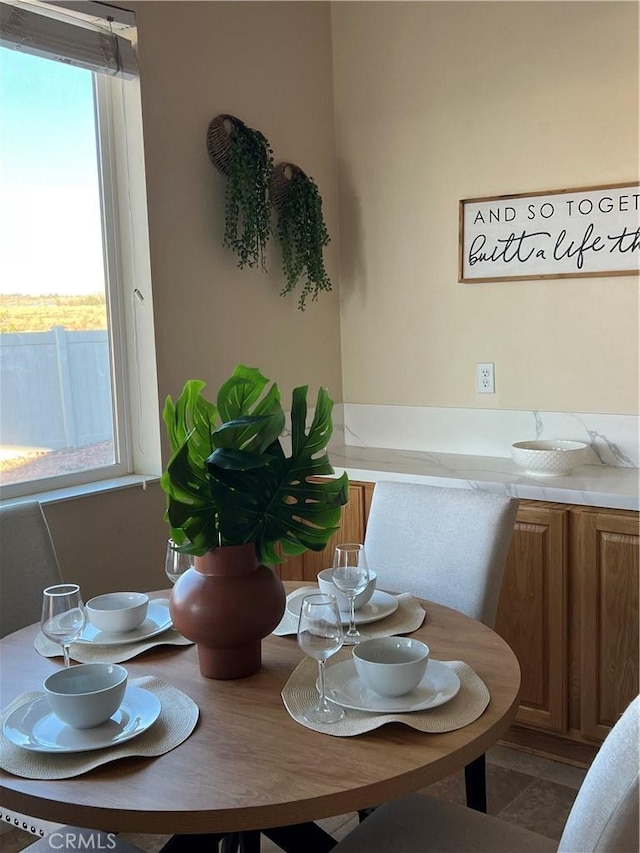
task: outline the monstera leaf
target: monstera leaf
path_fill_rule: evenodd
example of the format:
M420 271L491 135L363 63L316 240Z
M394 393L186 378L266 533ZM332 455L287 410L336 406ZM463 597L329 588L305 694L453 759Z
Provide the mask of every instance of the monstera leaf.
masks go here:
M332 432L331 415L333 404L324 388L319 390L314 418L308 433L305 428L307 413L307 386L294 389L291 414L292 430L292 455L286 458L279 442L275 442L260 456L240 450L216 449L209 458L211 490L220 513L220 529L223 542L255 542L259 561L270 564L282 561L276 549L279 544L284 555L300 554L307 550L322 550L339 525L342 505L347 501L347 476L324 482L310 482L309 477L334 473L325 448Z
M163 414L173 453L161 481L168 498L167 515L172 537L184 551L200 555L215 547L254 542L258 560L266 564L281 562L284 557L324 548L332 534L338 529L342 506L347 500L348 476L313 483L309 478L334 473L325 448L332 433L331 415L333 403L324 389L319 390L312 424L307 433L307 386L294 389L291 414L291 457L285 457L279 438L285 423L278 387L274 384L265 392L268 381L257 370L240 365L218 391L216 407L202 397L204 382L189 380L175 405L169 396Z
M188 380L175 404L170 396L166 399L163 416L173 453L160 482L168 498L166 518L170 526L170 534L181 550L200 555L220 544L218 508L212 496L206 461L217 446L235 446L249 452L260 453L274 441L283 429L285 418L278 389L275 384L261 397L269 381L256 369L240 365L218 391L217 407L201 394L206 384L199 380ZM220 416L233 418L219 430Z

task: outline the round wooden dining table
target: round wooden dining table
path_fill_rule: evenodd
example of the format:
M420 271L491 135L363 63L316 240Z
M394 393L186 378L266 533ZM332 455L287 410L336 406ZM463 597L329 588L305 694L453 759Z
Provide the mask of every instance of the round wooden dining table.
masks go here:
M153 759L129 757L107 764L75 778L52 781L28 780L0 770L0 806L43 819L113 832L176 834L238 832L301 823L364 809L417 790L462 768L494 745L514 720L518 705L520 670L514 652L492 629L454 610L426 601L424 624L411 635L428 643L434 660L464 660L482 678L490 692L490 703L479 719L461 729L441 734L424 733L398 723L387 724L367 734L339 738L315 732L295 722L284 707L280 692L303 655L294 636L268 636L263 642L262 670L248 678L230 681L209 680L200 675L195 646L158 646L125 663L131 678L153 674L188 694L199 705L200 717L194 732L174 750ZM2 707L24 692L39 689L44 678L61 666L61 659L40 657L32 645L40 626L34 624L0 640ZM286 583L288 591L302 584Z

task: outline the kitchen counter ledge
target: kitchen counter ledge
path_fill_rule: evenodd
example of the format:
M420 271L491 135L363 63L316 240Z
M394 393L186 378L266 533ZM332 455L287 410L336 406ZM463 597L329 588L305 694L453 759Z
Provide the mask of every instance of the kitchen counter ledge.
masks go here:
M584 465L574 470L573 475L558 477L525 476L509 458L402 450L344 445L329 448L330 460L338 476L345 470L350 479L374 482L382 480L395 480L461 488L475 488L525 499L636 511L640 509L640 470L635 468L600 465Z

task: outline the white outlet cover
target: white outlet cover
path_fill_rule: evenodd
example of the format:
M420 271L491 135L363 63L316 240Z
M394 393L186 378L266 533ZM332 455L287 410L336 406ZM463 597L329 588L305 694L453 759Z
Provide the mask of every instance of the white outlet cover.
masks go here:
M476 368L476 389L477 393L482 393L491 394L495 393L495 376L494 363L477 363Z

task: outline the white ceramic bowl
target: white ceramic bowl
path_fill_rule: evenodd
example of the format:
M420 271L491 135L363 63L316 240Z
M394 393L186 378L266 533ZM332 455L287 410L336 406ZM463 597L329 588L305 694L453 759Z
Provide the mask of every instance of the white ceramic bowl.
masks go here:
M518 442L513 444L511 450L512 459L517 466L523 468L528 474L536 476L565 476L571 474L574 469L587 461L588 445L582 442L566 440L539 440Z
M338 603L338 607L340 611L347 612L350 610L349 600L347 596L335 587L331 579L333 568L327 568L318 573L317 578L320 591L324 593L336 595ZM364 591L356 596L354 604L356 611L369 602L375 590L377 577L376 572L369 570L369 582Z
M128 671L120 665L104 663L93 663L76 665L58 671L46 678L43 685L46 696L52 711L60 720L73 728L84 729L96 727L107 721L121 705L127 684Z
M134 630L140 626L146 618L149 600L149 596L143 593L135 592L116 592L101 595L91 599L85 604L87 617L92 625L100 631L111 633L122 633Z
M394 697L408 693L417 686L425 674L428 664L430 651L428 646L420 641L410 638L392 636L362 641L353 648L353 659L358 675L368 688L383 696Z

